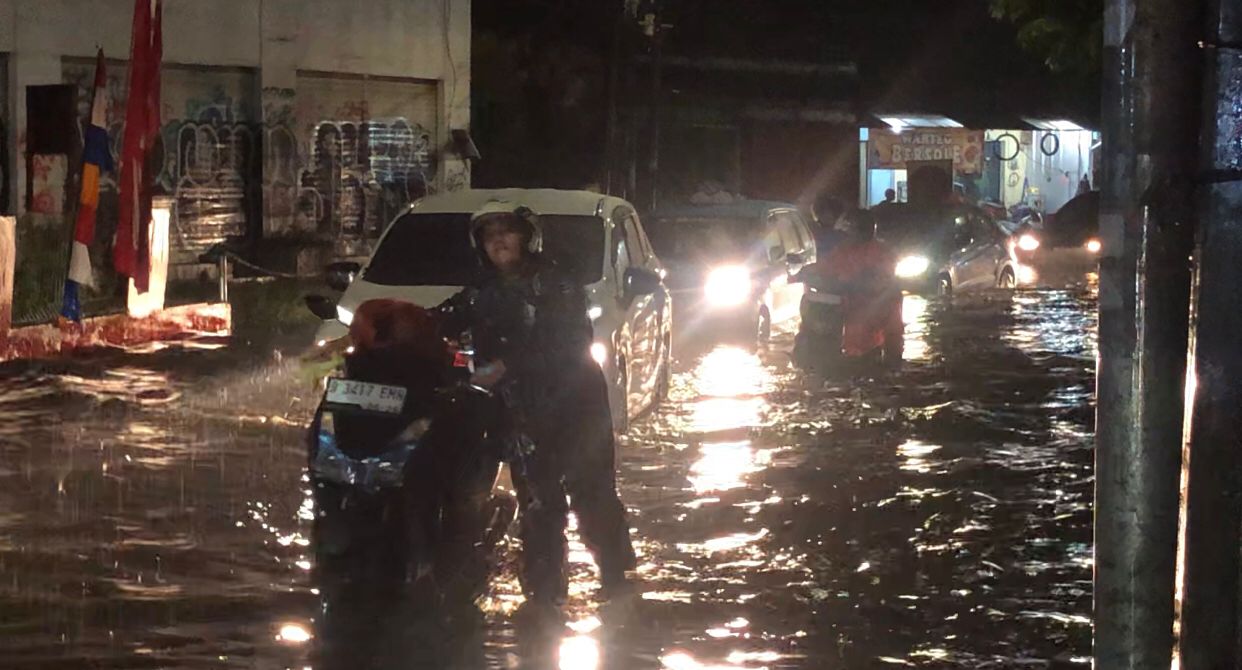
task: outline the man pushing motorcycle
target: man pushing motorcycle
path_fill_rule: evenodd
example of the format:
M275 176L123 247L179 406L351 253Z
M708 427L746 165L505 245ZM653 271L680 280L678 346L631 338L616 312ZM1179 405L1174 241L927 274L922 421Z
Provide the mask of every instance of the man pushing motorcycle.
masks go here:
M636 566L624 509L616 494L615 450L605 377L589 355L592 333L583 288L541 255L542 237L537 214L516 203L491 201L473 216L470 228L471 239L482 266L478 281L440 306L456 331L470 329L479 362L471 383L493 390L501 401L494 431L504 442L519 499L521 537L523 545L522 580L525 597L537 609L558 608L567 593L567 549L565 535L568 511L574 510L582 537L595 556L605 599L630 589L627 573Z
M802 331L807 331L817 323L831 324L834 330L825 340L831 341L830 358L853 362L883 361L886 365L897 365L901 362L904 343L902 312L902 293L894 278L895 256L876 236L876 223L871 214L863 210L853 210L842 215L835 227L846 236L828 255L802 271L798 277L812 289L804 297ZM813 349L810 338L823 334L799 332L796 358L808 358L802 351ZM808 308L837 315L809 319ZM824 295L819 305L813 303L817 295Z

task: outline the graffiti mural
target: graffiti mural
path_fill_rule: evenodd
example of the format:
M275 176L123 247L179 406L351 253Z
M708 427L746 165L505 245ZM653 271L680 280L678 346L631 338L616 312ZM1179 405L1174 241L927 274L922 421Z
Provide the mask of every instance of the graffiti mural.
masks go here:
M299 180L298 211L300 217L310 222L318 233L331 237L373 239L379 236L385 226L404 206L428 193L434 176L431 132L403 118L357 123L323 121L314 127L308 165L301 171Z
M155 180L155 193L174 196L176 205L171 232L173 262L193 262L202 251L225 238L250 236L258 230L262 192L260 150L262 140L253 98L254 72L227 68L166 67L162 77L162 130L154 159L161 168ZM107 73L108 129L114 156L119 156L123 134L126 94L126 62L109 60ZM88 117L95 62L67 60L63 67L64 81L78 86L79 117L84 120ZM98 240L106 244L115 229L117 187L115 174L102 176Z
M249 222L257 221L260 190L257 166L258 140L254 124L214 120L204 121L176 121L166 124L162 133L164 157L157 182L162 189L176 198L176 218L173 237L182 252L198 254L227 237L244 237L250 233Z
M348 255L367 253L371 243L404 206L432 191L437 180L438 144L436 133L440 97L434 82L327 75L299 75L294 106L295 123L303 162L298 174L295 218L299 226L333 242L336 253Z
M263 126L263 232L279 234L296 230L294 219L299 166L298 140L295 132L294 111L295 90L291 88L265 87L262 92Z

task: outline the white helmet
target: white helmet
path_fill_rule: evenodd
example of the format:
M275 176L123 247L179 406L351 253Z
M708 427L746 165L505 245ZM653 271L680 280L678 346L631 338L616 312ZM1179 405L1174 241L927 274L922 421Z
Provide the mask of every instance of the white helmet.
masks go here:
M480 234L485 225L493 221L506 220L518 225L527 237L526 248L529 253L538 255L542 250L542 233L537 214L527 206L501 200L490 200L471 216L470 233L471 244L477 252L483 253L483 246Z

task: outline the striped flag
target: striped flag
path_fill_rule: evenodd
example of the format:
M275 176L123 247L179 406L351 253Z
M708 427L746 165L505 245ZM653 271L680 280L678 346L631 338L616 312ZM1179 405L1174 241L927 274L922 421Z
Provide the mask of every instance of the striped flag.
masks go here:
M105 62L102 49L98 52L90 121L85 134L81 189L61 315L74 321L80 321L82 316L78 288L83 285L94 288L94 284L88 246L93 242L100 188L101 172L113 170L113 166L106 127L107 123L106 114L107 107Z

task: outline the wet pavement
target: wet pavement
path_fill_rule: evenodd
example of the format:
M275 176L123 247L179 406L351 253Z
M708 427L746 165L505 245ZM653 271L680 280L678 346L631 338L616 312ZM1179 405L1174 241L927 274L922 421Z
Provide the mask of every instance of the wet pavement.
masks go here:
M899 373L845 381L810 378L788 365L789 333L760 353L728 346L683 346L669 402L637 423L621 448L621 483L641 561L642 598L600 609L588 555L576 543L567 627L535 633L513 623L520 599L509 560L472 616L395 611L384 628L364 631L344 661L320 657L317 598L310 576L310 504L301 434L315 395L294 364L211 340L137 354L112 352L69 364L8 366L0 377L0 668L509 668L718 670L772 668L1087 668L1090 645L1093 374L1096 330L1094 292L1083 289L959 295L950 303L907 297L907 363Z

